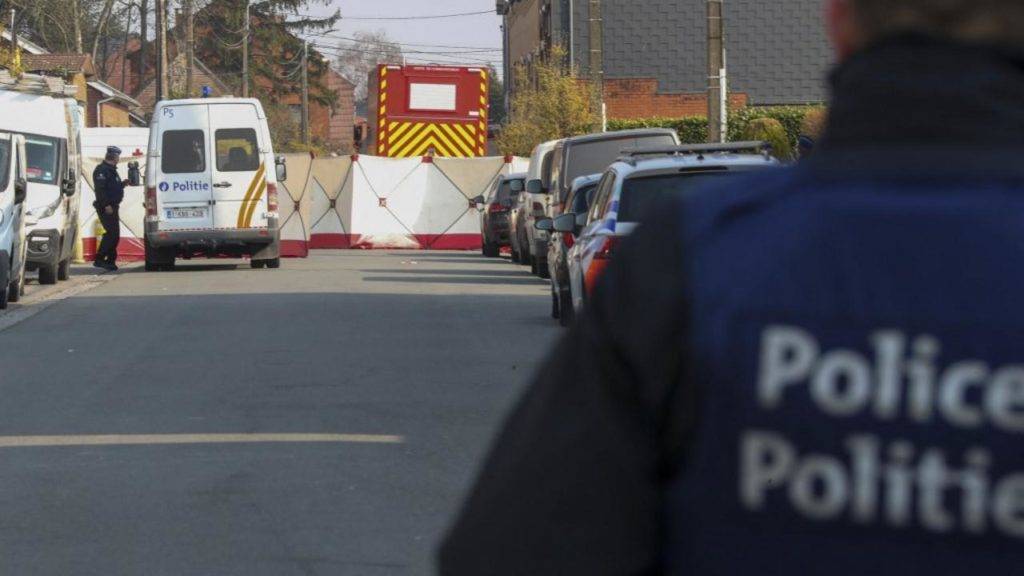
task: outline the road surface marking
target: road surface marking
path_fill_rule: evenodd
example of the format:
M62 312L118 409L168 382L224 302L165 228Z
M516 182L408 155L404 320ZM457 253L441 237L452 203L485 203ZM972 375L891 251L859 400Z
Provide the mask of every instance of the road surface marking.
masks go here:
M255 433L253 434L162 434L140 435L90 435L36 436L0 436L0 448L87 446L175 445L202 444L239 444L246 443L255 444L278 443L355 443L378 444L399 444L404 442L403 436L360 434L291 434Z

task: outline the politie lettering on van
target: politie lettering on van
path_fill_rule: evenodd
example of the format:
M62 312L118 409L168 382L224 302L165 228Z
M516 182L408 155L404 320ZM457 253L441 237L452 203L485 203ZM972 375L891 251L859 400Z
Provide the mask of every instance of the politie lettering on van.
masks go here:
M27 252L27 270L38 270L40 284L52 284L69 278L70 265L78 238L81 177L81 135L84 125L84 112L73 96L77 88L30 74L20 76L16 84L0 88L0 105L5 110L0 119L0 130L22 135L25 139L27 180L30 185L26 202Z
M172 269L177 258L210 257L249 257L253 268L276 268L280 265L277 185L287 177L283 159L275 159L266 116L260 102L254 99L216 98L166 101L157 104L150 133L146 181L145 249L147 271Z

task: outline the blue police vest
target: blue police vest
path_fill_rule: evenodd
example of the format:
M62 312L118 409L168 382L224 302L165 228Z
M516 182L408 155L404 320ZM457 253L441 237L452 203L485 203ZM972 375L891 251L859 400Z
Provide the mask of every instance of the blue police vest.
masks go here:
M709 190L686 201L684 219L692 308L692 363L700 393L700 420L689 457L668 495L669 573L705 575L935 575L1006 574L1007 567L1024 563L1024 179L920 177L828 179L807 168L730 188L758 190L738 197Z

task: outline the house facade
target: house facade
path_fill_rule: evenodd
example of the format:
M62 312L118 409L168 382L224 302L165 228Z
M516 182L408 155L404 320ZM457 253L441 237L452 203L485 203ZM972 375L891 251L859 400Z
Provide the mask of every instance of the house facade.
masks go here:
M707 12L705 0L602 0L604 95L610 118L675 117L706 114L707 107ZM724 3L725 31L730 95L733 105L792 105L824 102L827 95L825 79L833 58L821 22L820 0L729 0ZM498 13L504 16L506 76L508 91L515 91L514 68L542 56L554 45L563 46L583 77L590 74L590 0L498 0Z

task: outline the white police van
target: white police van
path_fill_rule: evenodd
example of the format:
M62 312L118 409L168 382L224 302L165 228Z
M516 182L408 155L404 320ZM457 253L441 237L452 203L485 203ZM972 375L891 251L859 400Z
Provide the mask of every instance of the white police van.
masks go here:
M173 268L176 258L211 257L250 257L252 268L278 268L280 264L279 248L278 183L287 177L283 158L275 159L265 112L258 100L233 98L186 99L158 102L151 124L146 175L146 207L145 234L146 270L155 271Z
M25 140L23 136L6 132L0 132L0 309L5 309L9 302L17 302L24 292L26 248L24 208L28 185Z
M0 90L0 130L24 135L27 158L27 180L30 185L26 206L27 248L27 270L38 270L40 284L54 284L59 280L67 280L78 237L81 180L82 173L80 152L84 115L76 100L68 95L74 93L75 87L60 83L52 89L53 82L38 76L24 75L13 85Z

